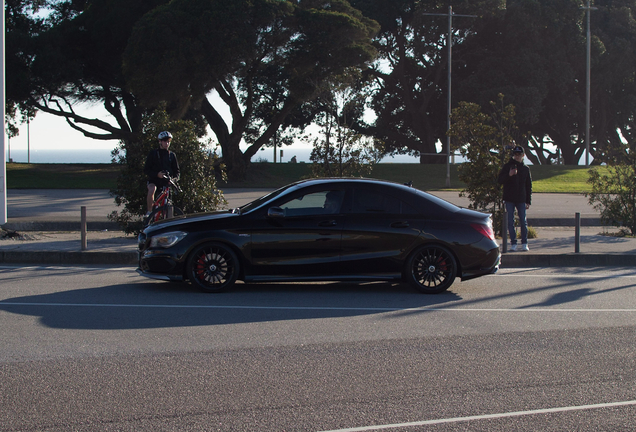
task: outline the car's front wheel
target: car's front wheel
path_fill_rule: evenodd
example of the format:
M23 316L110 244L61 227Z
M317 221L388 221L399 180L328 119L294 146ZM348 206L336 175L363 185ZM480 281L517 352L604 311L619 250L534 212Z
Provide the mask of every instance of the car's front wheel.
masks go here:
M219 243L209 243L201 246L194 250L190 256L188 261L187 270L188 279L203 290L209 292L220 292L226 290L232 286L237 279L239 272L239 261L235 253L228 247Z
M418 249L412 254L407 262L406 272L405 270L407 280L410 284L423 293L435 294L445 291L453 284L457 274L457 263L451 252L447 249L441 246L425 246Z

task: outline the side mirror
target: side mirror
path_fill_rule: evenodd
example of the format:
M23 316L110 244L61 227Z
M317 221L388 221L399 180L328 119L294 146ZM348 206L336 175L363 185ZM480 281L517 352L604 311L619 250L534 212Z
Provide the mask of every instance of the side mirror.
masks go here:
M271 218L282 218L286 215L285 214L284 210L279 207L272 207L268 209L268 211L267 216Z

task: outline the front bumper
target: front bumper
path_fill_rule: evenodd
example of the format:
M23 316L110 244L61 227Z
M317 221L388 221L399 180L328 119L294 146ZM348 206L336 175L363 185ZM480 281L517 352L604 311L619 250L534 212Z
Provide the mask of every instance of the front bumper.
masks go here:
M136 271L139 275L152 279L168 281L183 281L183 276L179 275L172 275L146 272L140 268L137 268Z
M183 280L183 263L178 259L178 255L174 251L162 249L150 249L147 239L143 231L138 238L138 267L137 271L140 275L154 279L177 281Z

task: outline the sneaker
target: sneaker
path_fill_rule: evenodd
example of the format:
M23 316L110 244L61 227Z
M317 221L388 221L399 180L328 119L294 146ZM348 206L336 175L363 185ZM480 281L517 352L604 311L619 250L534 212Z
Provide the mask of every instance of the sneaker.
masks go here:
M527 244L522 244L521 247L521 249L519 250L524 251L529 251L529 248Z
M517 249L517 244L513 244L511 245L509 250L512 252L516 251Z

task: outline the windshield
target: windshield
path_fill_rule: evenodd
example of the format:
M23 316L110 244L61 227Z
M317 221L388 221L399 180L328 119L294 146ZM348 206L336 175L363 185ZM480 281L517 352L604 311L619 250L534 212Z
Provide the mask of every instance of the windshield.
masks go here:
M232 209L232 213L237 213L242 214L253 210L258 208L267 202L281 195L289 190L297 184L292 184L283 187L261 197L253 201L233 210Z

